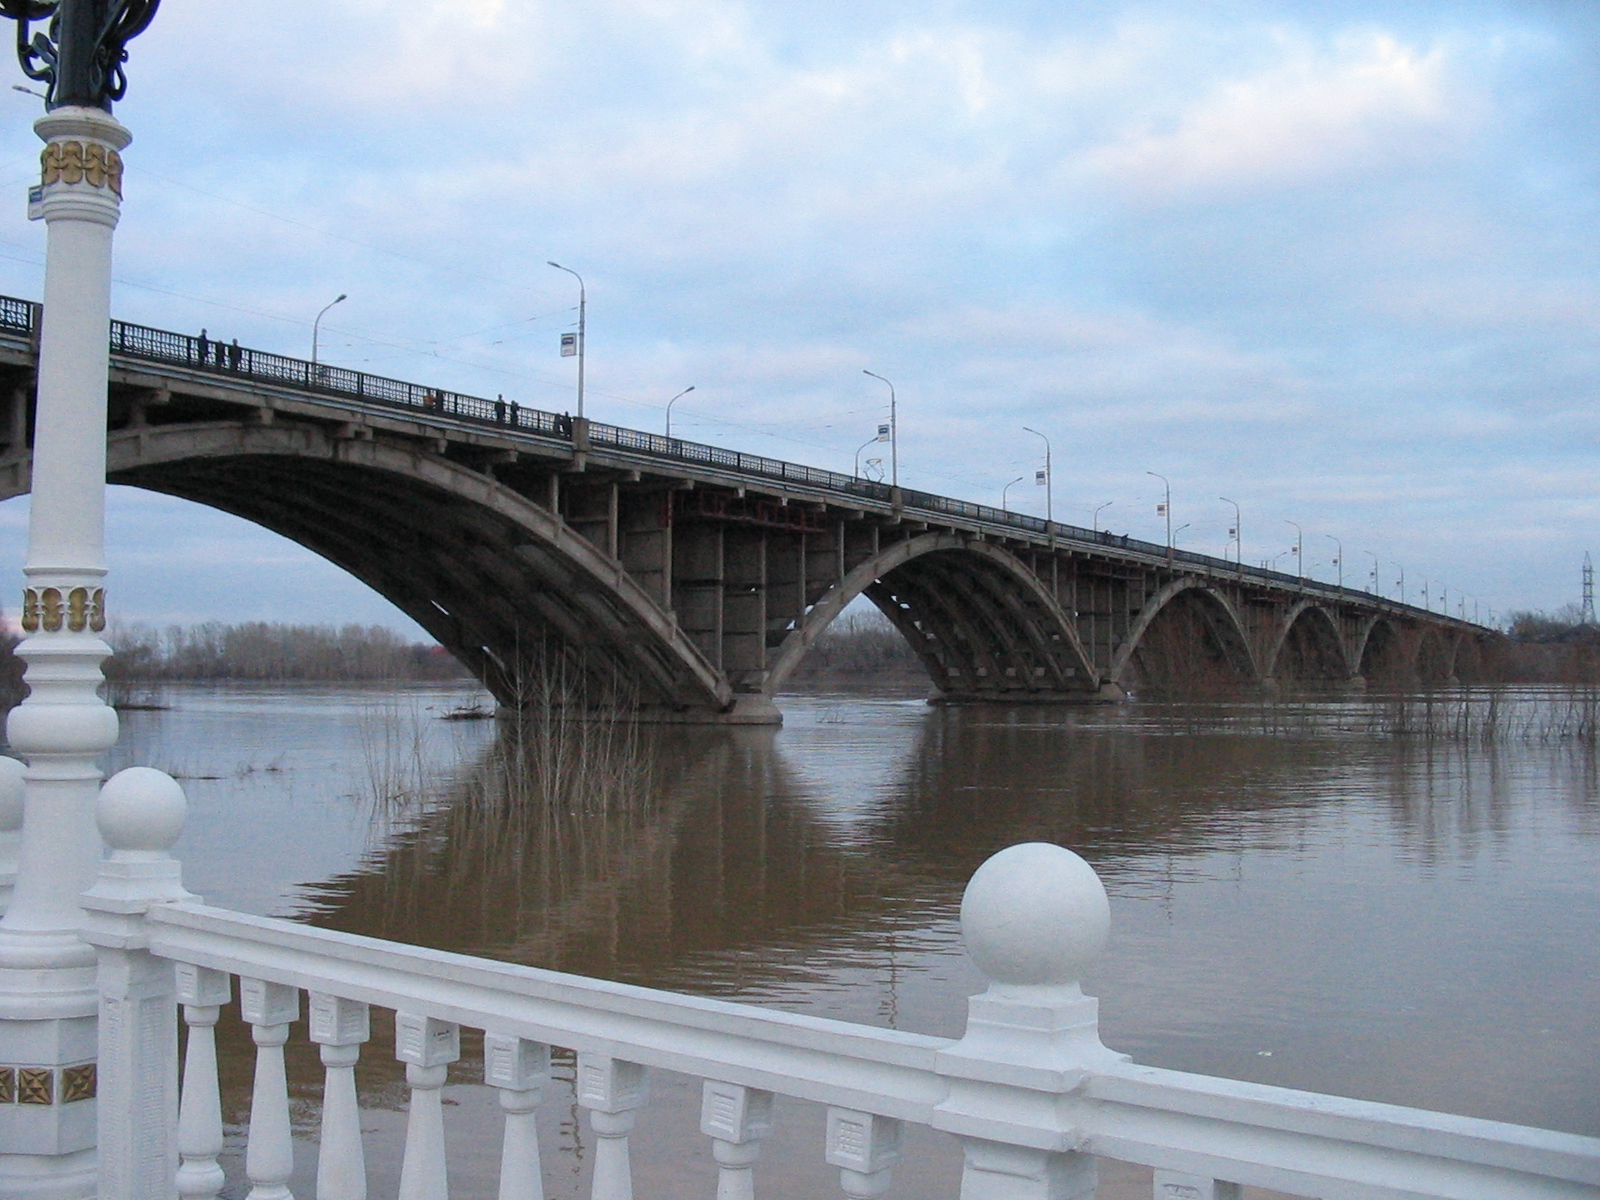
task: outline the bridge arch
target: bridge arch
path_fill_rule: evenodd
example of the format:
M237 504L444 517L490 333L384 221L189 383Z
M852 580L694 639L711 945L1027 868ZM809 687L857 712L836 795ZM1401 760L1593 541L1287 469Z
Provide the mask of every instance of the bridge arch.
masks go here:
M985 540L950 532L929 532L895 543L853 568L818 600L779 645L769 670L766 689L769 696L779 690L821 634L855 597L865 595L906 637L936 685L944 695L1023 699L1040 694L1095 693L1100 682L1069 618L1037 576L1011 553Z
M309 427L229 422L148 426L116 431L108 438L107 479L204 504L268 528L338 565L394 603L473 671L502 703L517 704L524 686L521 670L536 658L555 657L574 674L613 686L621 678L637 685L641 704L675 710L727 710L735 696L721 674L636 581L608 556L551 512L481 472L417 447L380 439L341 438ZM30 462L19 456L0 470L0 500L28 491Z
M1326 606L1309 599L1300 599L1288 609L1278 627L1271 653L1267 660L1271 677L1278 678L1288 673L1299 679L1345 682L1357 673L1358 659L1353 663L1335 616Z
M1262 674L1256 654L1238 610L1228 597L1197 576L1181 576L1164 585L1147 600L1115 654L1107 678L1119 684L1123 682L1152 625L1180 599L1193 603L1218 653L1235 674L1247 680L1259 680Z

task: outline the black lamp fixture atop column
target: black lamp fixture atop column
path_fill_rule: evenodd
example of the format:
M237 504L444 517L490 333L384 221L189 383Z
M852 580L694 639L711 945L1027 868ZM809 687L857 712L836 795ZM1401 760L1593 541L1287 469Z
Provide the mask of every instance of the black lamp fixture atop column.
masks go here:
M126 43L149 27L161 0L0 0L0 14L17 21L17 56L26 77L46 84L46 109L74 106L111 110L112 102L124 98L127 82L123 67L128 57ZM42 30L33 27L48 21Z

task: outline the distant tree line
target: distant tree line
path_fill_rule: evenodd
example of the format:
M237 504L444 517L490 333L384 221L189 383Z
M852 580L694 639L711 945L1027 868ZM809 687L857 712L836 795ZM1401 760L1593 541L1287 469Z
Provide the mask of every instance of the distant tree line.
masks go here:
M198 625L157 628L134 624L114 626L107 637L115 652L105 666L108 681L309 681L318 682L453 679L467 673L449 653L437 645L410 642L391 629L375 625L322 626L251 622L236 624L209 621Z
M926 672L906 638L876 610L849 614L831 624L808 651L787 683L790 690L799 691L836 687L886 687L896 691L911 689L925 693L930 685Z
M114 625L106 636L114 655L103 665L111 696L121 699L129 696L128 686L182 681L345 682L450 680L466 677L467 671L446 651L437 645L411 642L386 627L349 624L341 627L250 622L237 624L207 623L159 629L138 624ZM0 634L0 707L18 702L23 694L23 662L13 653L21 638L9 629Z

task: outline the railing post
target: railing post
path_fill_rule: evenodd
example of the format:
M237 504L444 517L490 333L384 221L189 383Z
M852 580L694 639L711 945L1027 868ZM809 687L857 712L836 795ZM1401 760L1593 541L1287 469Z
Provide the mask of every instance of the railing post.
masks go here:
M246 1157L246 1173L252 1184L247 1200L293 1200L287 1184L293 1169L293 1152L283 1048L289 1036L291 1024L299 1018L299 992L297 988L244 977L240 982L241 1013L250 1027L257 1048Z
M841 1188L850 1200L870 1200L885 1193L890 1185L892 1167L900 1159L901 1121L873 1114L831 1107L827 1114L826 1137L826 1162L840 1169Z
M1154 1172L1153 1189L1154 1200L1241 1200L1241 1189L1239 1185L1198 1176L1193 1176L1178 1172L1158 1169Z
M643 1065L594 1054L579 1054L577 1066L577 1096L579 1105L589 1111L591 1126L598 1138L592 1186L592 1200L632 1200L631 1167L628 1139L635 1122L636 1111L648 1101L648 1073Z
M225 1184L225 1175L217 1161L224 1144L214 1030L222 1007L231 1000L231 977L226 973L188 964L177 964L177 998L182 1004L188 1035L178 1120L178 1146L181 1162L176 1175L176 1188L183 1200L215 1200Z
M937 1070L949 1080L949 1098L936 1109L932 1125L961 1137L965 1156L961 1200L1089 1200L1097 1189L1094 1157L1077 1151L1082 1139L1071 1118L1070 1097L1093 1073L1125 1059L1099 1041L1097 1001L1083 994L1077 982L1083 970L1103 947L1109 931L1109 904L1103 887L1091 867L1070 850L1044 843L1027 843L1002 850L982 865L968 884L961 907L962 933L969 955L990 982L986 991L971 998L965 1037L938 1055ZM1041 1139L1039 1112L1050 1112L1057 1127Z
M187 802L180 786L170 777L150 768L129 768L105 782L96 805L97 824L110 853L102 862L95 885L80 897L86 913L84 939L96 947L99 1002L98 1069L92 1060L62 1069L55 1081L60 1108L99 1130L98 1195L104 1200L167 1200L173 1194L178 1166L177 1124L179 1107L174 965L150 953L143 917L153 905L191 898L181 885L179 864L167 853L182 831Z
M701 1131L713 1139L713 1156L719 1167L717 1200L754 1200L752 1169L760 1153L760 1143L771 1133L773 1097L771 1092L708 1080L703 1085L701 1120Z
M406 1140L398 1200L448 1200L441 1094L450 1064L460 1058L459 1025L414 1013L396 1012L396 1058L407 1064L406 1074L411 1093Z
M370 1037L369 1005L324 993L310 993L310 1040L319 1045L325 1076L317 1176L317 1200L365 1200L367 1189L354 1068L359 1059L361 1047Z
M550 1046L513 1036L485 1032L484 1041L484 1081L498 1089L500 1107L506 1113L498 1200L543 1200L542 1176L535 1114L550 1072Z

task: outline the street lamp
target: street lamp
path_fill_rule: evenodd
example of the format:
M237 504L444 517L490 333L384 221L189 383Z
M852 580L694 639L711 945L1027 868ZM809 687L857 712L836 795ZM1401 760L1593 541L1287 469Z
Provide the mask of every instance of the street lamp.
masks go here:
M1011 481L1004 486L1002 493L1002 512L1009 512L1008 505L1008 497L1009 489L1017 483L1022 482L1027 476L1021 476Z
M314 367L318 363L319 341L320 322L324 315L333 307L348 298L346 294L342 293L339 296L321 309L314 320L313 331L313 341L311 357L311 362Z
M684 396L695 390L695 386L691 385L673 397L668 403L666 407L666 421L665 436L671 439L671 422L673 405Z
M1163 482L1165 490L1165 496L1163 504L1159 507L1159 512L1165 515L1166 521L1168 559L1170 563L1172 556L1172 517L1170 503L1170 483L1165 476L1155 472L1147 470L1146 474L1158 478Z
M1114 502L1108 501L1097 506L1094 510L1092 521L1092 532L1098 533L1098 518L1101 511L1105 508L1111 506Z
M888 379L869 370L863 369L863 373L883 382L889 387L891 400L890 442L891 446L891 486L898 488L897 425L897 405L894 385Z
M580 299L577 344L578 372L576 417L581 421L584 417L584 399L586 336L586 288L584 280L578 272L548 259L546 264L572 275L578 280L580 288Z
M1379 577L1379 560L1377 555L1370 551L1361 551L1374 559L1374 565L1371 574L1371 578L1373 586L1373 591L1381 598L1382 594L1381 589L1381 583Z
M1297 578L1303 580L1304 576L1303 565L1303 530L1296 522L1286 519L1286 523L1290 524L1297 530L1297 539L1294 551L1297 562Z
M159 1014L172 1012L172 985L128 956L129 971L104 1024L98 1024L94 950L80 937L84 914L80 894L97 873L101 844L94 817L102 779L101 757L117 743L118 718L97 693L107 656L105 524L108 331L114 229L118 222L130 133L111 113L126 91L125 46L154 19L157 1L0 0L0 15L17 21L17 54L25 76L45 84L45 114L32 126L45 145L42 172L29 203L45 225L44 307L47 315L39 332L29 525L19 646L29 695L8 715L9 751L29 764L22 776L21 843L14 889L0 929L0 1062L31 1067L5 1076L41 1076L44 1103L25 1112L8 1105L3 1169L5 1194L59 1200L94 1192L94 1115L87 1113L87 1129L64 1084L75 1068L98 1074L98 1108L136 1141L129 1153L105 1152L115 1166L177 1159L167 1112L176 1111L175 1074L135 1076L128 1063L160 1061ZM115 1179L108 1171L105 1186L132 1194L150 1177ZM137 1106L151 1121L145 1128L123 1120Z
M1047 436L1029 427L1023 426L1025 431L1040 437L1044 441L1046 453L1044 480L1047 491L1047 526L1053 535L1053 481L1050 440Z
M1337 569L1337 588L1342 592L1343 587L1342 578L1342 562L1343 558L1342 541L1333 535L1324 535L1325 539L1334 541L1336 545L1336 556L1333 562Z
M1399 594L1399 599L1402 604L1406 603L1405 576L1404 567L1400 564L1391 560L1391 566L1395 566L1399 572L1398 580Z
M1226 497L1218 497L1224 502L1233 506L1235 510L1235 523L1233 528L1230 532L1235 543L1236 551L1236 562L1242 569L1242 520L1240 506L1234 501Z

